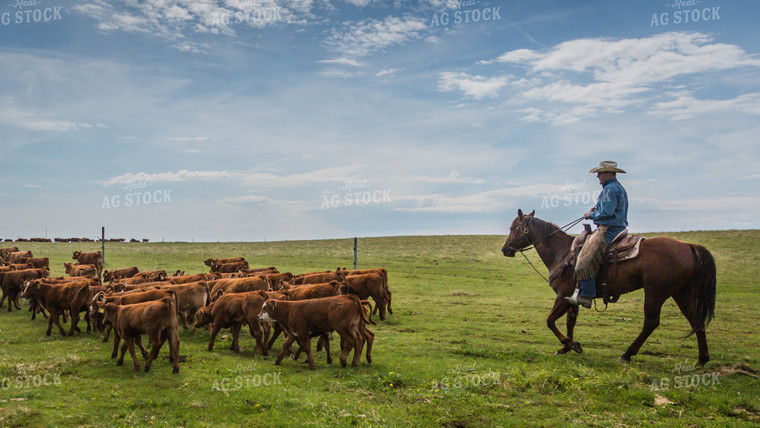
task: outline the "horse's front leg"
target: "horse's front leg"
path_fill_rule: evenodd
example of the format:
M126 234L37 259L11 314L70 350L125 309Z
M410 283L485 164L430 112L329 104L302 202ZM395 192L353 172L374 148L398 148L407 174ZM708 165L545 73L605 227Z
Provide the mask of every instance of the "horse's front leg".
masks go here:
M573 331L577 318L578 312L578 308L568 303L564 298L565 297L561 292L556 297L554 306L547 319L547 326L564 346L557 351L557 354L564 354L571 350L582 353L582 348L579 342L572 340ZM556 326L556 320L567 314L567 328L568 336L563 335Z

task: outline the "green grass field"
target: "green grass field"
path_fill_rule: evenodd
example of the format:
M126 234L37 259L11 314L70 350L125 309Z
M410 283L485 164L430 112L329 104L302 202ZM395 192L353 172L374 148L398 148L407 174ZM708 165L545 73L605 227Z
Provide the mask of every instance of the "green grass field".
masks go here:
M253 357L254 339L242 329L240 355L229 350L229 332L220 333L213 352L206 351L208 332L181 331L180 354L186 357L177 376L171 373L166 344L150 373L134 372L128 355L122 368L110 359L112 344L100 343L101 334L83 333L71 337L45 336L45 319L31 320L25 302L20 311L0 313L0 426L488 426L556 426L570 424L593 426L665 425L670 426L755 426L760 424L760 393L759 320L760 231L719 231L669 234L681 240L703 244L714 254L718 269L717 315L707 331L712 361L704 367L694 367L698 351L695 338L681 339L690 329L671 299L664 306L661 325L627 366L615 362L640 331L643 320L643 290L623 296L604 313L582 309L575 336L584 346L584 354L553 356L560 345L544 324L555 294L521 257L507 259L500 254L504 236L432 236L359 239L359 268L386 267L393 296L394 315L370 328L376 333L372 365L342 368L337 359L337 334L333 348L334 364L326 364L324 353L316 354L316 371L308 370L304 361L284 360L280 366L273 366L274 355ZM273 266L296 273L352 265L352 240L249 243L106 243L106 270L135 265L143 269L185 270L188 274L207 271L202 262L207 257L245 256L253 267ZM100 243L18 243L20 248L51 259L52 275L61 275L74 250L96 251ZM534 251L530 258L545 271ZM272 350L279 352L281 338Z

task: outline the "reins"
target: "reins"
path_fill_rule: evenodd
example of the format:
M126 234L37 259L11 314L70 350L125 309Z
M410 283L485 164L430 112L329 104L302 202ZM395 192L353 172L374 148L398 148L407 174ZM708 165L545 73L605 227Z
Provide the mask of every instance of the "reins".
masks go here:
M570 229L585 219L585 216L583 216L559 228L546 236L539 241L525 248L517 250L515 251L519 251L534 270L548 283L549 281L533 264L529 259L525 256L524 251L530 250L556 233L562 231L566 231ZM527 227L524 227L523 231L523 235L527 235Z

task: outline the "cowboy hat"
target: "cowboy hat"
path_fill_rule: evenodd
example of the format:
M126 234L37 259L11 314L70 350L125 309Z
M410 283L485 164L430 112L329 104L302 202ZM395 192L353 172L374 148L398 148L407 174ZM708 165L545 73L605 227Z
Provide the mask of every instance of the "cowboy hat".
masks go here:
M627 173L623 170L618 168L616 162L612 161L603 161L599 163L599 166L590 170L590 173L606 172Z

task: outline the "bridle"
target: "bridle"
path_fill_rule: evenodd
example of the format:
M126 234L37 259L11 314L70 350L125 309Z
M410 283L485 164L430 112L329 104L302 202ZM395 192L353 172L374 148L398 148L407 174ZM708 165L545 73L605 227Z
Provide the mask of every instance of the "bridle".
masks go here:
M522 224L518 224L517 229L522 231L522 233L519 238L524 238L529 242L528 246L521 249L514 248L508 245L507 248L520 253L534 270L548 283L550 282L533 264L527 257L524 252L535 248L535 246L543 242L556 233L562 231L567 231L585 219L585 215L559 228L546 236L537 242L531 243L527 235L529 231L528 223L532 216L525 220Z

